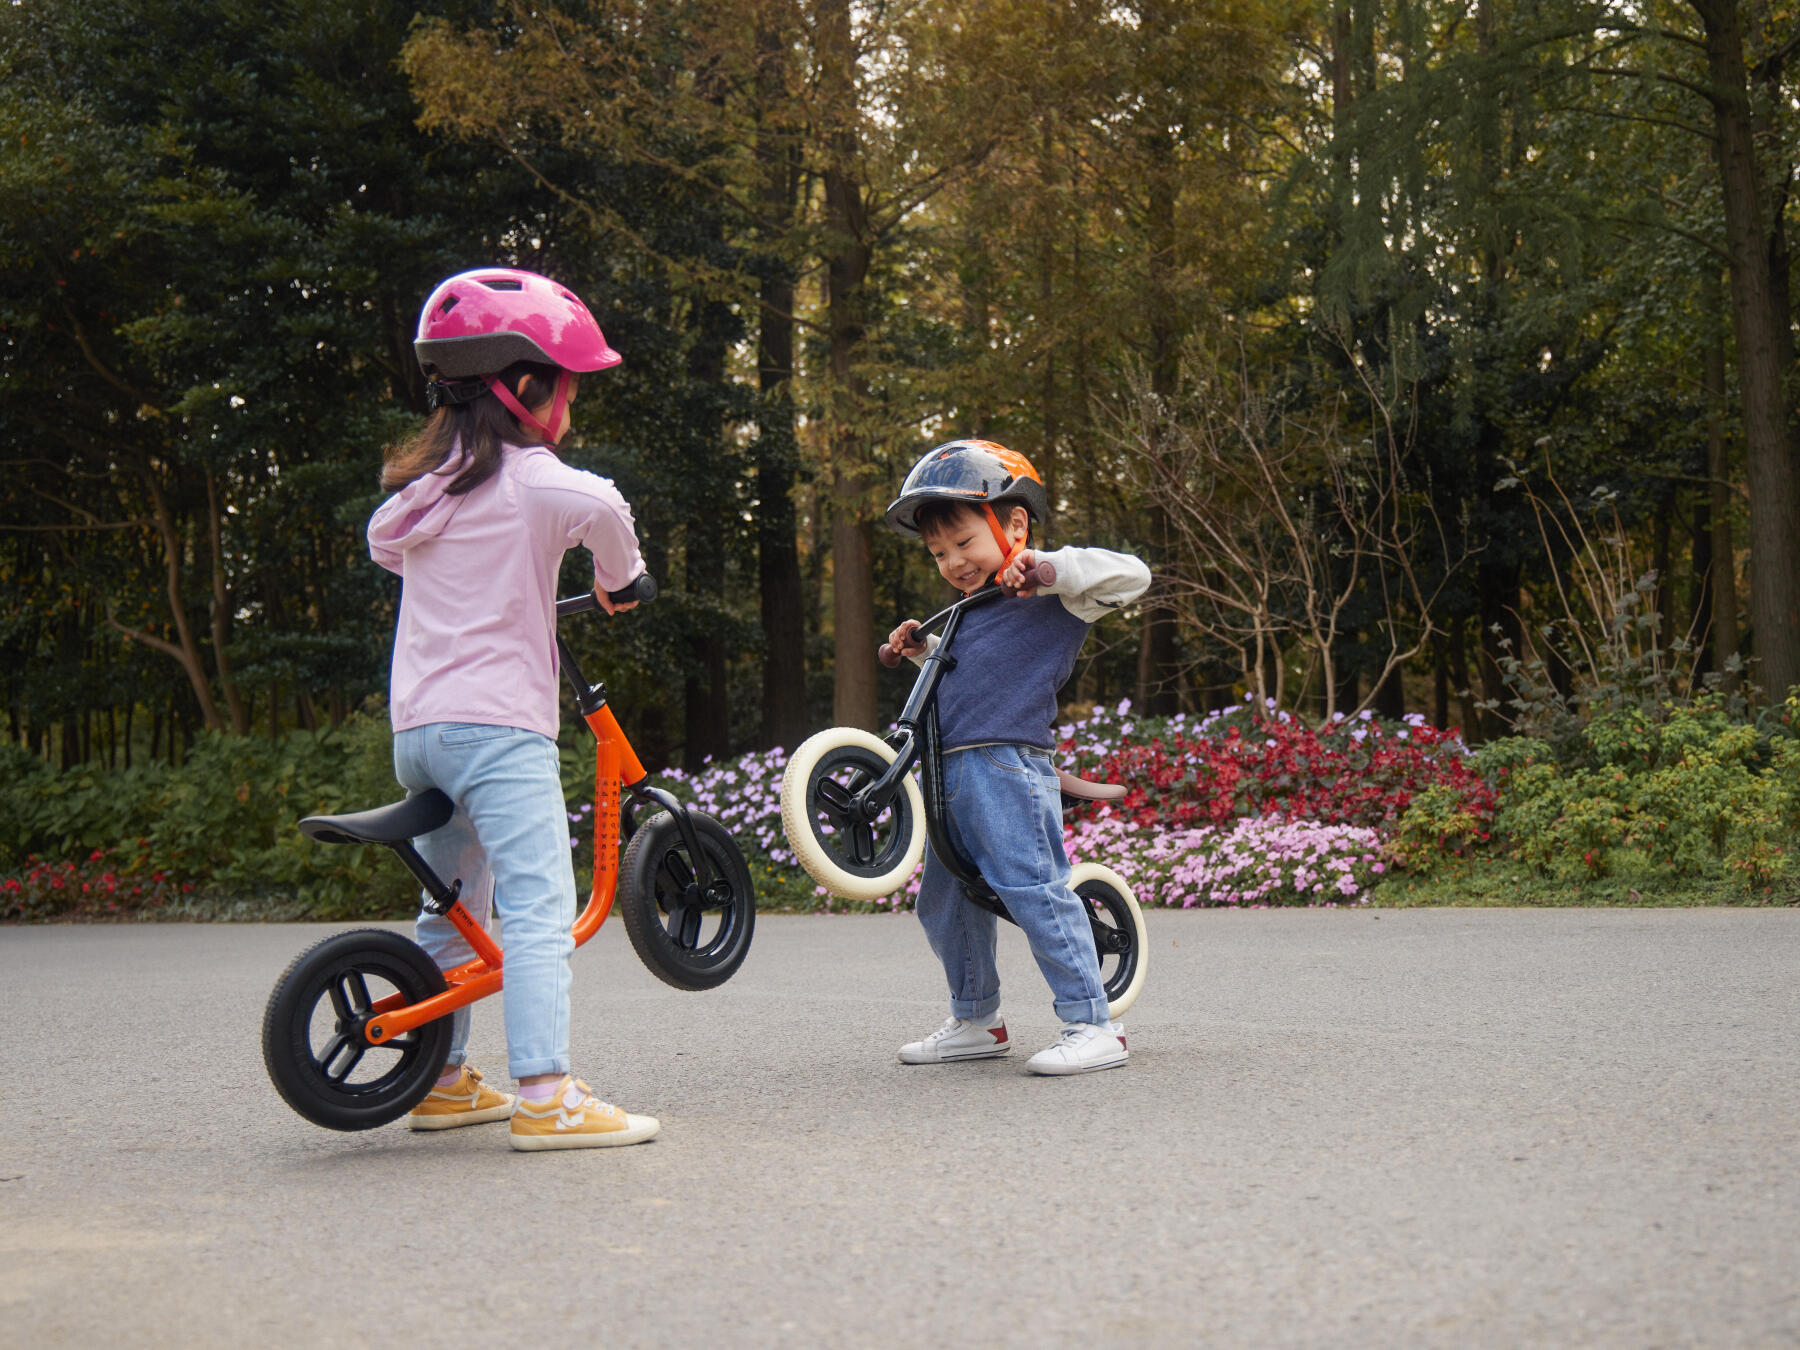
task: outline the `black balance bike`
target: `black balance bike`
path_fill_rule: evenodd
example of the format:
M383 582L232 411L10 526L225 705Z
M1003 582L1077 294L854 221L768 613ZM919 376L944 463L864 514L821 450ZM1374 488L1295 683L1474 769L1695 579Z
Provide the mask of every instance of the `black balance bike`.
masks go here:
M411 842L449 823L456 808L448 795L432 788L390 805L351 814L308 817L298 824L302 833L319 842L388 846L425 889L429 911L448 917L474 951L474 959L443 972L419 945L387 929L360 929L329 936L295 958L272 991L263 1022L264 1064L279 1093L299 1114L321 1126L341 1130L371 1129L409 1112L429 1091L448 1057L452 1012L502 988L504 953L459 900L461 879L447 883L430 869ZM738 844L720 822L653 786L608 706L603 685L588 686L561 634L556 636L561 668L573 686L580 712L596 739L595 858L592 894L572 926L577 946L594 936L617 900L633 948L654 975L681 990L718 987L740 968L749 950L756 916L752 880ZM646 575L609 597L616 602L646 601L656 596L655 582ZM556 602L558 618L601 610L596 596L590 592Z
M829 893L866 902L895 893L910 879L922 859L927 838L970 902L1014 923L1001 900L949 840L936 700L941 677L954 666L953 645L963 614L1006 593L991 582L919 624L919 637L942 625L940 644L926 657L895 727L885 739L856 728L838 727L819 732L796 749L784 771L781 798L785 834L804 870ZM1096 862L1081 862L1071 869L1070 885L1088 909L1111 1018L1119 1018L1139 996L1146 974L1147 940L1141 909L1128 884L1114 871ZM1088 782L1058 770L1064 810L1086 801L1115 800L1126 793L1123 786ZM901 655L884 644L879 653L884 666L898 667ZM1055 579L1051 564L1039 563L1038 582L1047 585ZM917 765L924 790L911 774Z

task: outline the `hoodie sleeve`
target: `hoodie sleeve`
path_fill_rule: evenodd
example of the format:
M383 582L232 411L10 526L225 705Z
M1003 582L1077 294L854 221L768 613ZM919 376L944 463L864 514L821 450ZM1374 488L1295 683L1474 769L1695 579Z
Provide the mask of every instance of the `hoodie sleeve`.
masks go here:
M567 548L582 544L593 556L595 583L607 590L622 589L644 571L631 510L610 479L565 465L551 453L534 455L523 478L529 490L527 503L534 525L555 533Z
M1134 556L1098 548L1070 547L1036 554L1039 560L1049 562L1056 570L1056 579L1039 593L1056 595L1071 614L1090 624L1133 601L1147 589L1152 576L1145 564Z

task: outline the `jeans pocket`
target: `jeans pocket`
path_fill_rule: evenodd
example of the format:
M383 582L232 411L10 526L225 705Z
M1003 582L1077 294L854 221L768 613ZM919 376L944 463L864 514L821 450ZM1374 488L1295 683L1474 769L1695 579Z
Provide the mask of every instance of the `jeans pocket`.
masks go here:
M506 726L482 724L446 724L438 730L438 740L440 745L448 747L463 746L520 735L520 729Z
M978 747L978 752L985 757L992 766L1008 773L1021 774L1028 772L1028 767L1023 761L1023 754L1015 749L1010 756L1006 756L1003 750L998 756L996 752L997 747L988 747ZM1016 757L1019 762L1008 762Z
M954 753L944 754L941 758L941 778L944 798L946 805L954 802L963 777L963 767L965 758L968 752Z

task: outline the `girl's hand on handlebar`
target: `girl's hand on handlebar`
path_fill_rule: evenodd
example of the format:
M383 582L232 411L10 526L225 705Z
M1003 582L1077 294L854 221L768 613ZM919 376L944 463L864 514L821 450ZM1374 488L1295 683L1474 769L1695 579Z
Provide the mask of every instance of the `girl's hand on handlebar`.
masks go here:
M636 607L639 602L635 600L625 601L614 601L610 596L602 583L596 582L594 592L597 600L604 612L610 616L627 611Z
M926 642L913 636L919 626L918 621L907 619L896 627L889 636L887 646L904 658L922 654L926 649Z

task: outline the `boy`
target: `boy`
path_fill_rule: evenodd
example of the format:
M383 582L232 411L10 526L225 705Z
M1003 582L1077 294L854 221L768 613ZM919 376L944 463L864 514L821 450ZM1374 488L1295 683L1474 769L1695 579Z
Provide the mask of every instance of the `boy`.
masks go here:
M1096 548L1031 549L1030 523L1046 521L1049 507L1042 481L1026 457L990 441L958 440L934 448L914 466L886 515L890 527L923 540L945 579L966 594L995 577L1014 595L968 612L957 635L956 664L939 685L938 702L950 840L980 871L1026 936L1064 1025L1058 1041L1027 1061L1033 1073L1063 1075L1116 1067L1129 1058L1122 1027L1110 1021L1086 906L1070 888L1051 730L1058 690L1068 678L1091 623L1139 596L1151 580L1146 566L1134 557ZM898 1051L903 1064L933 1064L1000 1056L1012 1049L999 1009L999 981L994 960L997 917L968 902L935 853L928 850L916 910L950 983L950 1017L937 1032ZM917 661L938 643L935 634L921 643L909 618L891 633L888 645ZM1040 586L1032 569L1047 561L1056 579Z

